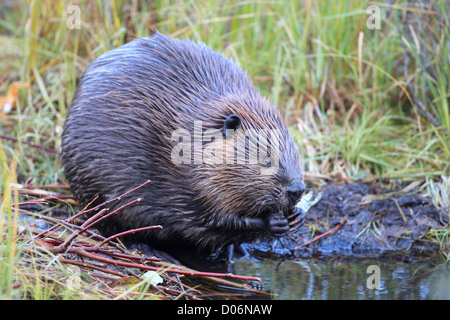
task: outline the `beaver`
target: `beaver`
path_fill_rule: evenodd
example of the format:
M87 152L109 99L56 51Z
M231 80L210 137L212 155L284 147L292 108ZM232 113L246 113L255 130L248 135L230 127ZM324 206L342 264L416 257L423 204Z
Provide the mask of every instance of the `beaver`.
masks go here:
M214 252L228 245L252 240L259 236L282 235L289 229L287 216L293 212L304 191L303 164L296 146L278 110L256 90L247 74L231 60L200 43L189 40L179 40L157 33L151 37L137 39L101 55L88 66L78 84L64 125L61 156L65 175L73 193L83 207L97 197L94 205L114 198L147 181L151 182L127 196L109 204L111 211L138 197L141 201L106 219L98 225L99 232L107 236L131 229L160 224L162 229L137 232L124 238L129 243L143 243L170 252L170 248L193 248L199 252ZM255 138L255 132L265 132L266 140ZM239 152L245 155L240 162L235 159ZM248 161L252 153L257 161ZM196 145L195 138L202 139Z

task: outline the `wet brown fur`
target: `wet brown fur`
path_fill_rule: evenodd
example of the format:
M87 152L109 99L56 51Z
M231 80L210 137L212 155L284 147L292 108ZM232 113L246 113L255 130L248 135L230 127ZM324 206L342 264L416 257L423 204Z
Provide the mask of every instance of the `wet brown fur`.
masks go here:
M203 45L186 40L180 41L156 33L155 37L139 39L102 55L87 68L78 86L66 120L62 141L62 157L65 173L74 193L84 206L98 195L98 203L112 198L150 179L150 184L113 204L112 210L140 196L142 201L104 222L100 227L101 232L108 235L129 229L160 224L164 229L137 233L129 240L148 243L162 248L186 245L214 250L230 243L249 240L267 232L253 228L251 217L266 221L270 215L278 211L289 212L294 205L286 200L286 187L293 181L303 181L303 168L297 149L279 112L255 89L247 75L230 60ZM273 175L260 175L261 163L230 165L225 164L175 165L171 158L171 151L177 142L170 139L174 130L183 128L193 134L193 121L202 121L203 130L223 128L225 119L232 114L242 117L242 129L278 129L281 134L280 169Z

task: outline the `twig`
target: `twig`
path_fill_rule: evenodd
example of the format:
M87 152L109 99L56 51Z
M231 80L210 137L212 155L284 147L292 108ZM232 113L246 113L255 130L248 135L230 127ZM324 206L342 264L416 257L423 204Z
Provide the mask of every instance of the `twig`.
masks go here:
M29 195L37 197L42 198L41 200L46 201L50 201L54 200L59 201L63 200L68 203L73 205L77 204L77 201L76 201L74 196L70 194L59 194L51 192L44 190L33 188L34 189L29 189L25 186L20 184L13 184L15 183L11 184L12 188L17 189L19 193L20 194Z
M85 208L73 216L66 219L64 223L68 223L78 217L91 212L97 210L102 207L103 207L112 202L119 200L123 197L141 188L150 183L150 180L147 180L147 181L140 185L114 198L100 204L93 208L89 209L87 209L96 199L97 201L98 196L93 199ZM34 237L34 239L38 238L44 235L44 234L52 231L58 227L58 225L56 225L46 230Z
M393 201L395 202L393 203L395 203L398 210L401 215L404 222L406 223L407 221L407 219L405 215L402 210L402 209L397 200L398 199L392 198L387 198Z
M97 243L96 247L100 247L102 246L113 239L129 234L133 234L136 232L144 231L153 229L157 229L157 228L161 229L163 227L160 225L156 225L154 226L149 226L140 228L132 229L113 235L108 238L107 238L98 244Z
M198 297L194 294L189 293L183 290L184 291L177 290L172 288L160 286L156 286L155 288L164 292L171 293L169 294L177 295L177 298L179 298L183 296L185 296L193 300L204 300L199 297Z
M103 214L109 209L105 208L89 219L84 223L83 224L80 229L76 230L62 243L58 246L58 251L65 252L67 248L72 242L75 238L88 229L89 229L89 222L96 219Z
M69 190L70 188L70 186L66 184L63 184L65 185L54 183L50 183L52 184L44 185L36 185L26 184L24 187L27 189L65 189Z
M56 150L52 148L26 141L20 140L17 138L6 135L0 134L0 138L3 139L25 144L35 148L41 149L50 153L57 154L59 154L60 153Z
M114 198L100 204L93 208L89 209L83 211L83 214L98 210L100 208L112 202L117 201L129 194L143 187L151 182L152 181L148 180L147 181L140 185L118 196Z
M157 262L161 261L161 259L153 256L152 257L146 256L137 256L132 254L122 253L117 252L110 250L103 250L102 253L109 256L123 259L127 259L144 262L145 261L153 261ZM115 243L109 243L113 245ZM97 248L93 247L91 248L95 249ZM87 248L84 250L88 250Z
M117 271L111 270L104 268L91 264L84 262L67 259L61 258L58 260L63 263L75 265L91 269L100 271L106 273L112 274L121 277L126 277L126 275L122 273Z
M32 212L19 208L18 210L23 213L29 215L34 216L41 219L50 221L55 224L52 227L39 233L27 242L31 242L36 239L50 237L61 228L65 226L65 227L75 229L81 229L81 226L75 225L76 224L71 224L64 220L57 219L43 215ZM104 237L98 234L91 232L88 230L84 230L84 232L96 237L101 240L105 239Z
M132 205L143 200L140 198L138 198L126 204L107 214L103 215L104 214L100 215L96 214L91 218L97 217L94 219L88 219L86 222L86 226L88 228L90 228L109 217L119 212L127 207ZM91 222L87 223L89 220Z
M68 224L73 220L84 214L84 210L90 206L98 197L97 195L82 211L81 211L73 216L68 218L64 220L63 224ZM48 237L50 235L55 231L62 227L57 224L55 224L55 225L48 229L40 233L33 238L36 239L43 236L45 234L47 234Z
M348 220L344 219L333 228L317 236L311 240L305 243L294 248L293 250L297 250L301 248L309 245L312 243L317 241L323 237L324 237L333 233L334 233L340 229L347 221Z
M107 214L104 213L109 210L108 208L104 208L87 220L81 225L81 229L79 229L74 232L66 239L64 243L60 244L62 249L66 249L67 247L73 240L75 238L80 234L93 226L103 220L119 212L125 208L138 202L142 199L138 198L126 204L111 212Z

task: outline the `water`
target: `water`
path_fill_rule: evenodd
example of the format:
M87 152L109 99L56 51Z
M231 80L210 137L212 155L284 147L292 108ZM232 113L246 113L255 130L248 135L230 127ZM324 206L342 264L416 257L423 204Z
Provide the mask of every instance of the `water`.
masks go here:
M372 299L376 300L397 299L406 300L429 299L450 299L450 267L438 259L412 262L403 262L395 260L381 260L373 258L367 259L345 259L339 258L326 260L318 259L311 259L294 261L290 260L285 261L265 260L261 262L256 262L246 259L241 259L234 262L234 272L238 274L258 276L262 281L261 289L272 293L274 299L292 300L296 299L331 300L349 299L353 300ZM378 266L374 271L367 270L370 265ZM377 275L376 270L379 270L379 279Z

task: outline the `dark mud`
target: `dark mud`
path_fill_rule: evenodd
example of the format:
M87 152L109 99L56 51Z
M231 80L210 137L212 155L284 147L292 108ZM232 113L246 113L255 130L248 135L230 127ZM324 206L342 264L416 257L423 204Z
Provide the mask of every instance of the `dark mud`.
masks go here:
M441 250L448 250L448 239L440 239L433 230L441 230L449 226L449 217L448 213L435 207L429 197L423 195L416 191L401 192L401 186L394 190L384 190L377 186L362 183L339 184L332 184L324 186L314 194L321 199L307 211L304 225L288 235L278 239L266 239L247 244L247 248L253 256L276 258L284 257L303 258L337 255L363 257L374 255L398 253L402 255L425 256L436 253ZM294 248L335 227L342 224L336 232L326 235L317 241L296 250Z

